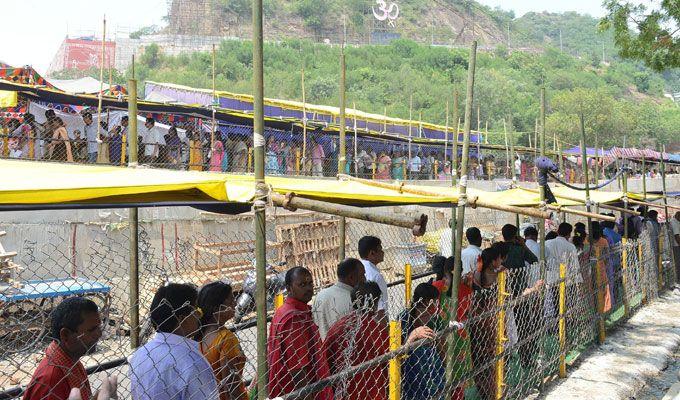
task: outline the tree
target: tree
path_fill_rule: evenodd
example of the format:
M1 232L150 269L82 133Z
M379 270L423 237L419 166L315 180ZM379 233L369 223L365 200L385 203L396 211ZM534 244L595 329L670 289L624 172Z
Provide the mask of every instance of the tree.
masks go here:
M625 58L643 61L649 67L657 71L661 71L680 66L680 2L676 0L662 0L658 9L650 10L643 4L632 4L624 0L606 0L605 6L609 13L600 22L600 29L604 31L610 29L614 30L614 40L619 50L619 55Z

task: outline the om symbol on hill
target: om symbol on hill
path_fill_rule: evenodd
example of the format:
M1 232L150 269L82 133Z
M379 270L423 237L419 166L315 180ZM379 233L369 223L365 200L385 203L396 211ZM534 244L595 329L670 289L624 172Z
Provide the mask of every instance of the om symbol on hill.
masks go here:
M372 5L372 11L375 18L380 21L384 21L387 20L389 25L393 27L395 26L395 22L399 15L399 6L395 3L389 3L389 7L385 0L376 0L376 4L378 5L378 13Z

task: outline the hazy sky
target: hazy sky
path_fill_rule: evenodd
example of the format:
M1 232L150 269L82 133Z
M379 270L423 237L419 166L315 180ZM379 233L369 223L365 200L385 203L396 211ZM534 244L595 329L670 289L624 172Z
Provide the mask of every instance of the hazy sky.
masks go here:
M100 36L102 16L106 13L107 21L107 38L116 32L132 32L140 27L154 24L161 25L163 16L167 13L167 0L118 0L114 1L68 0L24 0L5 4L0 15L0 35L6 39L0 49L0 61L16 66L33 65L39 72L44 73L62 41L67 34L72 36L90 34L97 31ZM604 14L599 0L552 0L548 2L541 2L534 0L477 0L492 7L500 6L504 9L513 9L518 17L529 11L549 11L553 12L576 11L598 17Z

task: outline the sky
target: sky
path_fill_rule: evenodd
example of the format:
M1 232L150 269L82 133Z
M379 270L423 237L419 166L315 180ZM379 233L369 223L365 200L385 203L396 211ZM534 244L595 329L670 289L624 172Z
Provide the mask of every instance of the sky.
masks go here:
M505 10L515 10L515 17L520 17L528 12L539 12L546 11L559 13L569 11L576 11L581 14L589 14L590 16L598 18L604 16L605 12L601 0L553 0L547 1L525 0L477 0L478 2L491 7L498 6Z
M162 17L167 13L167 0L118 0L114 1L88 0L24 0L20 2L13 2L3 7L0 17L0 37L11 38L0 45L0 61L16 66L31 65L40 73L44 74L65 36L91 35L96 31L100 36L103 16L107 17L107 38L116 32L131 32L141 27L155 24L163 25ZM484 4L492 7L499 6L505 10L513 9L517 18L529 11L545 11L555 12L574 11L600 17L604 13L599 0L552 0L544 3L534 0L477 0Z

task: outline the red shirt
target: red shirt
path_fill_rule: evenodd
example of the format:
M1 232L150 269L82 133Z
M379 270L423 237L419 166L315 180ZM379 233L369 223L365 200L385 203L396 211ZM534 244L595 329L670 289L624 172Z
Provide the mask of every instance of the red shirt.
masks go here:
M377 321L375 314L366 314L362 315L352 312L339 320L330 328L323 345L324 353L329 365L332 375L350 367L375 358L389 352L389 333L386 325ZM388 376L387 363L386 363L356 374L334 387L335 399L375 399L380 400L387 399Z
M307 375L305 378L308 383L313 383L329 376L329 370L327 362L322 351L322 343L318 328L312 319L311 306L288 296L284 303L275 313L270 326L270 333L268 341L269 393L270 398L278 397L293 391L296 384L302 377L293 375L291 371L304 369ZM316 400L330 400L334 397L330 386L316 394Z
M68 397L72 388L80 388L81 396L83 400L89 400L91 396L91 390L85 369L80 361L73 361L63 350L57 343L53 341L46 350L45 356L38 365L26 390L23 397L24 400L66 400Z

